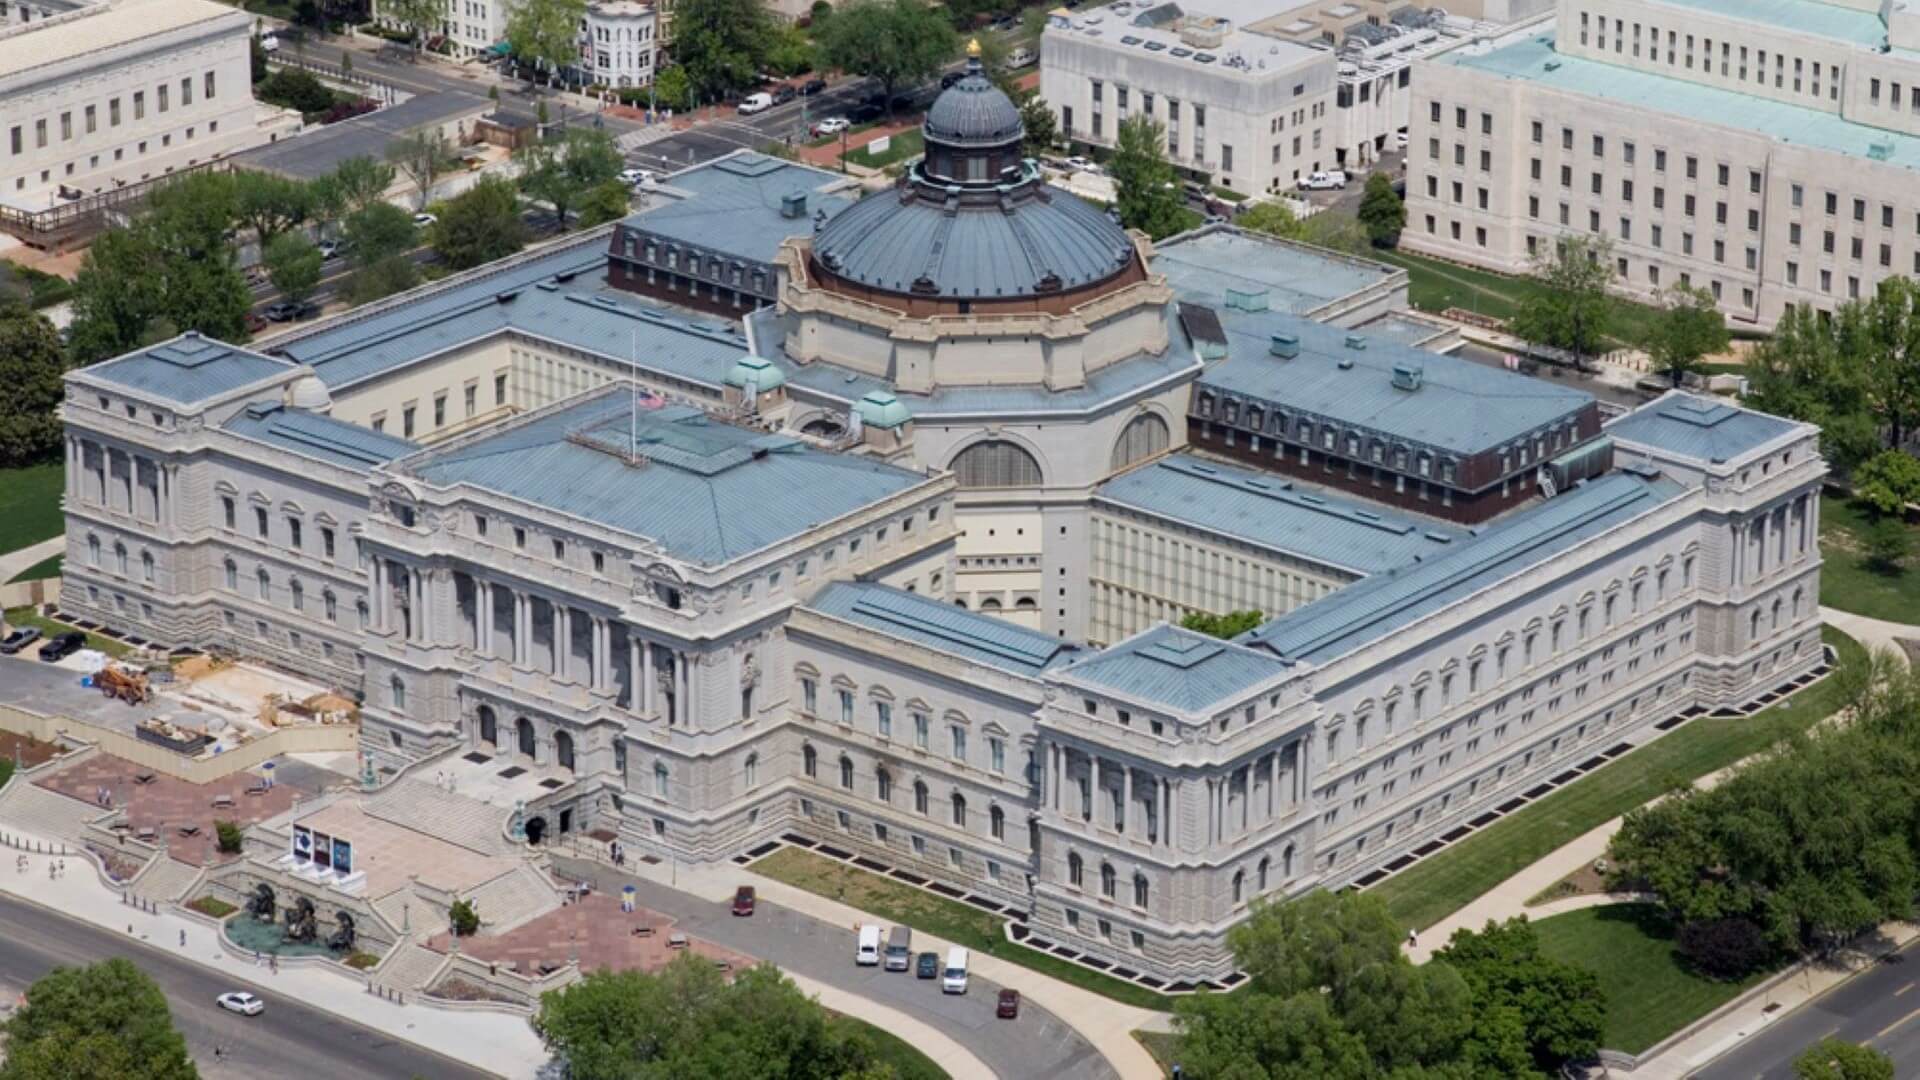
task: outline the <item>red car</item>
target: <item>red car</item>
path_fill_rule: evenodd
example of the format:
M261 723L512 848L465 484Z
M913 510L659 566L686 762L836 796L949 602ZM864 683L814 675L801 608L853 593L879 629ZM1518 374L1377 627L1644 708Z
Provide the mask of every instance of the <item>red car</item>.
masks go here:
M755 890L752 886L739 886L737 890L731 906L731 913L735 916L751 916L754 912L756 899Z
M1008 1019L1017 1019L1020 1001L1020 994L1018 990L1012 989L1003 989L998 993L996 1012L997 1018Z

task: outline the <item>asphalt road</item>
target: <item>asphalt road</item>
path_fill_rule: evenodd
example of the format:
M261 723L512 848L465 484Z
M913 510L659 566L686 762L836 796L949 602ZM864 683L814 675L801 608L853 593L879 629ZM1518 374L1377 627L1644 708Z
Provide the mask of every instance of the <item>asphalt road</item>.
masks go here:
M622 884L635 884L639 905L674 916L680 930L776 964L781 968L899 1010L943 1032L977 1055L999 1077L1043 1077L1049 1080L1108 1080L1116 1075L1104 1057L1069 1025L1029 1000L1023 1000L1017 1020L997 1020L994 1007L1000 986L973 974L966 995L942 994L937 980L920 980L912 974L856 966L853 961L856 942L852 929L830 924L761 899L751 917L735 918L725 906L653 882L616 873L601 865L555 856L563 872L593 880L596 887L616 893Z
M1920 1076L1920 954L1919 941L1773 1023L1692 1075L1696 1080L1789 1080L1793 1075L1792 1061L1807 1047L1829 1036L1872 1046L1893 1056L1897 1076Z
M182 1032L203 1077L212 1080L276 1077L384 1077L479 1078L489 1075L394 1038L277 995L270 985L246 985L167 952L13 898L0 897L0 988L9 1002L55 966L77 966L116 956L130 959L156 980L168 999L176 1028ZM222 1011L214 1002L219 993L250 988L267 1002L266 1012L253 1018ZM213 1057L215 1043L226 1050L223 1059Z
M757 149L790 137L801 143L810 123L842 113L876 91L878 85L867 79L848 79L808 98L800 98L747 117L734 113L720 119L709 121L628 152L628 162L642 168L675 171L742 149Z

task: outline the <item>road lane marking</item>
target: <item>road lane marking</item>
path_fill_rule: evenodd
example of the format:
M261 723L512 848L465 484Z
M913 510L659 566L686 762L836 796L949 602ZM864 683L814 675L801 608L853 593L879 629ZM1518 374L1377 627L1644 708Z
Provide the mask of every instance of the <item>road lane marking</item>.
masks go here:
M1913 988L1915 984L1910 981L1895 991L1893 996L1897 997L1905 993Z
M1920 1008L1916 1008L1898 1020L1892 1022L1873 1036L1876 1040L1884 1037L1897 1028L1920 1015Z

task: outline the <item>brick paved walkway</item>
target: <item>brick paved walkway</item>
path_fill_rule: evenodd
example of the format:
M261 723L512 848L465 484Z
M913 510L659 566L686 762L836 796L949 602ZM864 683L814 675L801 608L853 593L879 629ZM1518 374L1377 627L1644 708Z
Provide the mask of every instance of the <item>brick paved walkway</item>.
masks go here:
M238 857L215 853L215 820L231 820L246 826L289 810L297 792L284 784L262 794L248 795L246 789L260 780L253 773L239 772L212 783L197 785L157 772L110 754L97 754L77 764L36 780L38 786L93 804L99 788L106 786L118 802L125 804L132 835L139 836L142 829L154 829L157 839L163 837L172 857L196 866L211 853L222 863ZM232 807L215 809L213 803L222 796L232 799ZM178 831L184 826L197 826L196 835L184 836ZM147 783L135 783L135 776L152 775Z
M549 912L502 935L482 934L460 940L460 952L486 962L507 965L513 970L532 975L564 966L573 955L582 958L583 968L654 971L666 965L680 950L669 945L674 919L642 908L630 914L621 911L617 897L593 892L580 901ZM750 957L689 936L687 948L695 954L742 968L756 962ZM428 940L427 947L442 953L448 952L448 936L444 931ZM641 927L653 932L643 936L632 932Z

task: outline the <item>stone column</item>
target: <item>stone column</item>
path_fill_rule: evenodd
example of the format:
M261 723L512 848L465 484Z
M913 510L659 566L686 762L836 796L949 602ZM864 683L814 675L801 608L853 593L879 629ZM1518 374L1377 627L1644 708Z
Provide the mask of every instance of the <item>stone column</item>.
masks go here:
M676 650L674 654L676 671L675 684L675 702L676 724L683 725L689 723L691 694L690 677L691 666L687 656L683 651Z
M373 593L371 607L371 617L375 631L383 631L387 626L386 606L387 598L386 575L386 560L382 557L373 561Z
M531 670L531 597L523 592L515 591L513 595L514 605L514 661L517 666Z
M592 688L596 690L605 690L608 684L607 673L607 657L608 647L606 622L602 617L591 616L592 632L591 640L592 656Z
M1049 774L1050 800L1053 810L1058 814L1062 809L1062 788L1064 781L1064 748L1056 743L1048 743L1049 760L1048 764Z
M1129 765L1122 765L1123 786L1123 798L1121 804L1121 815L1117 825L1118 831L1126 833L1131 813L1133 797L1133 768Z
M1243 835L1249 830L1251 819L1251 807L1254 779L1254 765L1250 763L1236 771L1244 775L1242 805L1239 825L1239 829L1236 835Z
M491 658L493 642L493 609L492 586L482 578L474 577L475 630L474 649L481 658Z
M1282 749L1276 748L1273 752L1269 783L1267 812L1269 820L1278 819L1282 807L1280 788L1282 773Z
M1174 822L1172 790L1173 782L1171 777L1161 777L1156 780L1158 797L1160 801L1161 810L1159 827L1160 831L1160 844L1170 849L1173 845Z
M555 604L551 608L553 615L552 638L553 642L552 663L552 673L558 681L569 681L571 665L572 613L570 606Z
M650 716L657 715L657 698L656 673L653 646L650 642L636 638L642 661L642 678L641 685L644 695L643 714Z
M1097 828L1101 823L1101 805L1105 796L1101 784L1100 755L1096 752L1089 755L1089 789L1088 808L1090 812L1089 822Z

